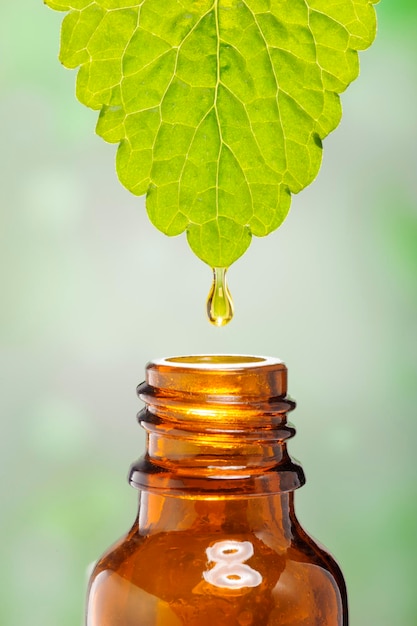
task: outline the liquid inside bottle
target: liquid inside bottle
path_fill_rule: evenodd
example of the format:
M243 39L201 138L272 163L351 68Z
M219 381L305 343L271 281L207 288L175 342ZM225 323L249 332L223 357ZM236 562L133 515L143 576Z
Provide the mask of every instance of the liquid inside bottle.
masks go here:
M213 268L213 281L207 300L207 314L210 322L216 326L223 326L229 323L233 317L234 312L233 301L230 292L228 288L226 274L228 268Z
M141 490L139 513L130 531L98 561L91 578L87 610L87 626L348 626L346 591L342 574L334 559L303 530L295 514L294 491L305 483L303 470L287 453L287 442L296 432L287 421L287 414L296 404L286 396L287 371L283 363L270 357L218 356L175 357L152 362L147 366L146 381L137 388L146 406L137 417L147 432L147 452L130 469L130 484Z

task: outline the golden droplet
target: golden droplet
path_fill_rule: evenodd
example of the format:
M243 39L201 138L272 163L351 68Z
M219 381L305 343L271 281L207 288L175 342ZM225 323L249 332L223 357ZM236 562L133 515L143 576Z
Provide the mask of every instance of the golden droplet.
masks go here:
M227 268L213 268L213 282L207 300L207 313L210 323L219 327L226 325L233 317L234 311L232 298L227 285L226 276Z

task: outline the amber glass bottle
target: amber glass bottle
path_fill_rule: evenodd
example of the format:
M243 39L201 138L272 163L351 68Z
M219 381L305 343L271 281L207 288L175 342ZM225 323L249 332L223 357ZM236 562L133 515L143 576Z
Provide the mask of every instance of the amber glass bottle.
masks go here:
M304 484L303 471L287 454L286 441L296 432L287 422L287 413L296 406L287 396L287 369L281 361L269 358L237 356L194 356L157 360L147 365L146 382L139 386L138 393L147 406L137 417L147 432L147 453L130 468L130 483L141 490L139 513L130 532L99 560L91 577L87 607L87 626L348 626L346 591L342 573L332 557L303 530L295 516L293 500L295 489Z

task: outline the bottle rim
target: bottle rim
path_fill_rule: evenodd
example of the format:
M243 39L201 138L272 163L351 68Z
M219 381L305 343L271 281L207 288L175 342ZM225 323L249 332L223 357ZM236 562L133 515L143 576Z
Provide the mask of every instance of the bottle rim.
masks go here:
M196 395L208 402L221 402L221 398L229 397L228 404L233 396L236 402L244 403L249 400L262 401L285 396L287 392L287 369L283 361L274 357L236 354L198 354L191 355L167 357L150 361L146 367L146 383L154 390L151 395L168 394L173 394L179 399L180 394L184 399L184 394L189 398ZM141 384L138 388L138 395L148 403L147 397L143 397L144 389Z
M150 362L150 365L178 367L184 368L208 370L219 370L257 368L261 368L273 366L285 366L283 361L275 357L267 356L257 356L242 354L229 354L204 353L200 354L169 357L154 359Z

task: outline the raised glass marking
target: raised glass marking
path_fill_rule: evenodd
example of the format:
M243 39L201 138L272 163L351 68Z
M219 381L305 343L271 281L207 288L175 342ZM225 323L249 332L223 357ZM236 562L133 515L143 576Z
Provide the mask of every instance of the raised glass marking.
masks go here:
M205 581L217 587L232 589L240 589L244 587L257 587L262 581L262 575L244 562L253 556L254 550L252 543L248 541L243 541L227 540L218 542L205 550L209 561L215 563L214 567L202 573Z

